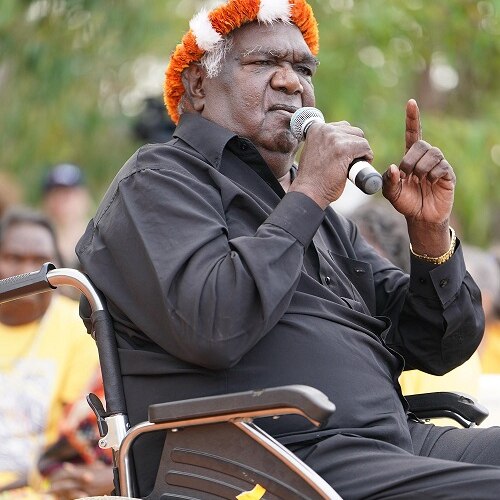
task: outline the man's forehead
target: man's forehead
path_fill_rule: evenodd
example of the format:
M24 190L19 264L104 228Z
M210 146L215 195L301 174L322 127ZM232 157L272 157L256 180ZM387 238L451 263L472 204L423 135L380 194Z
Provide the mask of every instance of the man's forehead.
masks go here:
M235 30L232 34L232 38L236 54L243 57L252 54L270 54L276 57L286 57L293 53L295 57L304 60L310 59L313 62L317 62L306 43L300 30L296 25L289 23L278 22L271 24L266 24L255 22L250 22Z
M5 229L1 243L2 248L20 248L29 252L34 246L38 249L43 248L44 253L48 249L52 250L54 247L53 237L48 228L38 224L33 224L28 222L24 223L14 224Z
M296 49L278 48L275 46L270 46L259 44L257 44L241 51L238 55L243 58L255 54L270 55L277 58L288 58L293 52L294 58L317 65L319 64L319 60L307 50Z

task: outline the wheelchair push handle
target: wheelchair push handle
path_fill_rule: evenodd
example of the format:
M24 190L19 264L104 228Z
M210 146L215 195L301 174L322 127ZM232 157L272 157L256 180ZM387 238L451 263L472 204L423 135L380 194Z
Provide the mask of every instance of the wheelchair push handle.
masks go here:
M57 287L52 285L48 279L48 273L55 268L54 264L49 262L42 265L42 267L37 271L27 273L10 277L0 280L0 303L11 301L27 296L52 290Z

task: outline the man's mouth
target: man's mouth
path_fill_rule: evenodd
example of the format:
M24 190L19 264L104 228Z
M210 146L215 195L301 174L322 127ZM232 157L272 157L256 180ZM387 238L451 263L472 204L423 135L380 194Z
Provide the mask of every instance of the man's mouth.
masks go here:
M283 104L275 104L277 105L273 105L270 109L270 111L283 111L293 114L298 108L294 106Z

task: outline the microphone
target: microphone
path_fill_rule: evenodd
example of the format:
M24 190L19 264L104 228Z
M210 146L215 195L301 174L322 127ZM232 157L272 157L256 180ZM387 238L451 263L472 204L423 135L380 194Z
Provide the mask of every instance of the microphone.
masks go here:
M382 177L371 164L360 158L352 161L348 168L348 178L353 183L363 192L370 195L379 191L382 187ZM305 140L307 130L313 122L325 123L324 117L321 111L313 107L303 107L296 110L293 114L290 121L290 129L293 135L300 141Z

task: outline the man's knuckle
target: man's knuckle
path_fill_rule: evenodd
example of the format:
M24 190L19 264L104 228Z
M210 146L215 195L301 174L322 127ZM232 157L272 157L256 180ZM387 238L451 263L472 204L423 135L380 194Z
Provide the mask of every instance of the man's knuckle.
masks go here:
M429 154L436 160L440 162L441 161L444 159L444 156L440 149L436 147L432 147L429 151L428 154Z
M425 141L421 139L420 139L414 143L416 144L414 145L416 149L422 152L429 151L427 150L431 149L431 145Z

